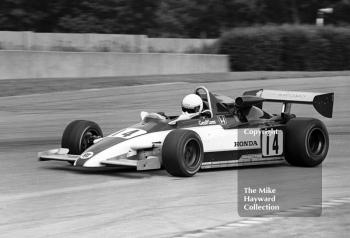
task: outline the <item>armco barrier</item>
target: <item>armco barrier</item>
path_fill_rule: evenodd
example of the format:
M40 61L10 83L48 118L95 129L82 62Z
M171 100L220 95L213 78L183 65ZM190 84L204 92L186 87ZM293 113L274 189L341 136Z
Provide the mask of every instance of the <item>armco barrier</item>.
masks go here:
M224 55L183 54L142 53L123 53L101 52L73 52L11 51L0 51L0 79L23 78L61 78L68 77L101 77L124 76L149 75L209 73L222 72L228 72L229 68L228 61L228 57Z

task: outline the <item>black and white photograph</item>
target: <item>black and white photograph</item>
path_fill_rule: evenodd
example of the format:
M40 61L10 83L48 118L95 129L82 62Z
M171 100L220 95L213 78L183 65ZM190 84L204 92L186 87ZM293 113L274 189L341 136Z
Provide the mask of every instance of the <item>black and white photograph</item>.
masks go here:
M106 238L229 238L233 237L262 238L326 237L348 238L350 230L350 0L56 0L0 0L0 238L59 238L63 237Z

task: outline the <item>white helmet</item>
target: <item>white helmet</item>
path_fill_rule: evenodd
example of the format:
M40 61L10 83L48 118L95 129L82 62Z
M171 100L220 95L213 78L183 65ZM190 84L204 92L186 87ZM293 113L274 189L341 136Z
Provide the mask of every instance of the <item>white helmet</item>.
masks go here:
M198 95L194 94L190 94L186 96L185 96L182 102L182 110L184 113L193 114L198 114L202 111L203 107L203 102L201 98Z

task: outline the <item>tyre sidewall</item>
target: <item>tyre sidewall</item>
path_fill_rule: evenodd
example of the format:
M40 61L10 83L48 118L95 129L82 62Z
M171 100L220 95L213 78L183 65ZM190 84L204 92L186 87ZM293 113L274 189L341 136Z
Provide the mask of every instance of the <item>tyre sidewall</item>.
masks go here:
M317 165L321 163L325 158L328 152L329 144L329 139L327 130L323 123L320 120L311 118L295 118L290 120L287 124L286 143L286 159L291 165L300 166L312 167ZM316 130L320 130L324 137L324 145L322 150L320 154L315 154L311 153L311 149L309 145L309 139L311 132Z
M203 153L203 149L202 144L199 138L194 137L192 138L187 138L182 140L181 142L179 141L177 150L178 154L177 156L182 158L181 160L180 158L181 166L180 168L183 169L183 172L186 173L193 175L199 171L201 162L199 157L197 162L194 166L192 166L190 167L186 165L184 157L185 144L186 146L189 142L194 141L196 142L199 147L200 145L199 151L200 155L198 156L201 157Z
M192 176L197 173L201 166L202 161L204 156L203 149L203 145L201 140L199 136L196 132L190 130L186 130L180 129L182 130L175 130L169 133L165 139L163 144L162 153L162 162L166 170L171 174L175 176L179 176L186 177ZM199 154L197 158L194 166L188 167L185 162L184 156L184 152L186 144L194 140L198 146Z
M312 166L314 164L319 164L319 161L323 161L328 153L329 141L328 135L326 135L326 133L325 129L323 125L318 125L321 123L317 123L317 124L310 126L306 133L305 140L306 156L311 160L310 162L310 166ZM313 134L315 130L318 130L322 133L325 140L324 147L322 150L322 152L318 154L313 154L311 151L311 149L308 142L312 132Z

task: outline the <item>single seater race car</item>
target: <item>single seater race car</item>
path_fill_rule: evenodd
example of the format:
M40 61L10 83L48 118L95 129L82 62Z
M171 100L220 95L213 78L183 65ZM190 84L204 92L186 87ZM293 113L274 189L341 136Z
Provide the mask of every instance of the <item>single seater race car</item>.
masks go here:
M332 117L333 110L334 92L325 94L306 92L267 90L260 89L246 92L241 96L234 99L230 97L212 93L207 88L200 86L193 92L202 98L204 107L199 116L189 119L180 119L182 116L168 116L163 113L153 113L141 112L141 121L133 126L117 131L105 137L97 124L91 121L81 120L72 121L65 129L61 141L61 148L38 153L39 161L51 160L66 161L77 167L88 167L92 168L113 166L120 167L133 167L139 170L147 170L165 168L167 172L174 176L194 176L200 169L280 163L286 161L293 166L305 166L310 167L319 165L326 157L329 146L329 136L325 126L319 119L298 117L291 113L291 105L295 103L302 104L312 104L316 111L328 118ZM282 103L282 112L278 114L270 114L262 109L264 102L275 102Z

